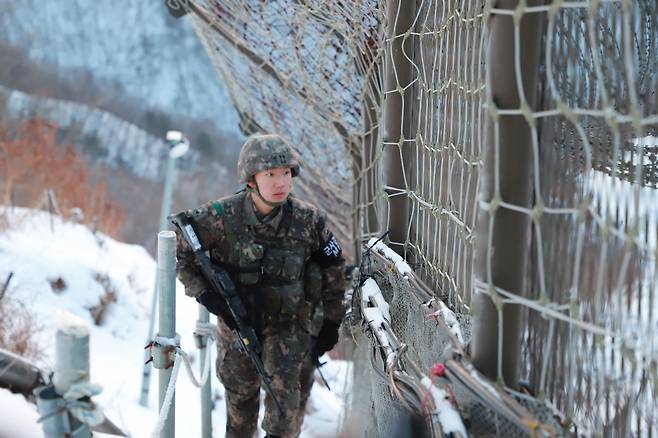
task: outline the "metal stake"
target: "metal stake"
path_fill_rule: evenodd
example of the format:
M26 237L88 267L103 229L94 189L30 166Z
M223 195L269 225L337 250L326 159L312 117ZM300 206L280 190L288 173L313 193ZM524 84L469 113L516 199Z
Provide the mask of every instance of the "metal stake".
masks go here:
M189 145L187 140L179 131L168 131L167 138L170 148L168 155L159 223L159 231L161 231L169 229L167 218L171 208L173 188L176 177L176 160L187 152ZM140 399L139 403L143 406L148 406L148 396L150 384L150 380L151 366L146 364L149 359L149 351L146 350L144 356L144 366L142 376L142 385ZM151 304L151 313L147 335L146 344L150 343L152 339L154 328L157 303L158 277L156 273L155 286Z
M158 336L172 338L176 337L175 316L176 307L175 286L176 273L175 268L176 262L175 258L176 240L174 231L161 231L158 235L158 285L159 329ZM166 392L172 373L172 367L164 369L159 369L159 408L162 409ZM171 407L160 436L162 438L173 438L175 434L175 392Z
M212 438L212 427L211 414L212 410L211 387L211 378L210 375L201 389L201 411L202 433L202 438ZM207 349L208 343L208 336L199 336L199 350L200 356L199 367L200 373L202 373L206 360L206 355L210 355L211 351ZM201 323L209 323L209 311L203 306L199 304L198 314L198 318Z

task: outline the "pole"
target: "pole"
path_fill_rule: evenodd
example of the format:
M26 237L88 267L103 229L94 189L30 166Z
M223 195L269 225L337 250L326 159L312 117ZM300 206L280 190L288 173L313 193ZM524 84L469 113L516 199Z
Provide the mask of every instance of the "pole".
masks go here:
M75 384L89 382L89 332L84 323L74 320L63 322L63 324L57 329L55 342L56 354L53 384L35 389L35 394L40 415L43 419L43 430L45 438L58 438L62 437L81 438L91 438L92 434L88 425L81 422L68 413L66 401L61 397Z
M171 208L171 200L174 182L176 177L176 158L169 152L167 162L159 224L159 231L165 230L169 229L167 222L167 217ZM149 351L145 349L144 358L145 364L143 368L142 379L142 385L140 399L140 405L144 406L148 406L148 398L150 383L151 366L145 363L149 360ZM156 273L156 278L154 292L152 296L151 309L151 313L147 335L146 344L152 341L155 322L155 315L157 308L158 275Z
M159 326L158 337L172 338L176 337L175 316L176 307L175 296L175 281L176 277L175 266L176 262L175 257L176 240L174 232L166 230L158 232L158 246L157 251L158 265L157 269L158 275L158 288ZM170 410L159 438L174 438L175 434L175 392ZM173 367L159 370L159 408L162 409L166 392L171 376Z
M169 229L169 225L167 221L167 217L171 208L173 187L176 176L176 162L177 158L168 153L167 166L165 176L164 186L160 217L159 229L160 231Z
M522 16L519 26L520 47L515 47L515 24L511 15L493 15L491 19L491 43L487 61L490 113L485 130L485 165L481 179L480 199L490 202L489 211L479 209L476 256L477 277L488 284L488 293L478 293L472 298L474 311L472 353L473 363L480 372L513 388L518 385L521 338L520 324L521 310L519 304L504 304L492 287L497 287L522 295L526 294L524 282L529 254L530 216L497 205L499 200L529 209L531 202L532 184L532 129L523 115L495 115L496 109L518 109L525 105L531 109L535 108L540 45L542 30L541 14L528 13ZM498 0L496 8L514 11L521 0ZM519 51L522 84L517 84L514 56ZM541 0L529 0L528 7L544 4ZM498 124L498 136L496 139L496 120ZM492 269L488 273L489 262ZM496 188L496 177L499 183Z
M86 326L80 323L71 322L63 325L57 330L55 346L56 350L56 361L53 381L55 389L59 395L64 395L73 384L84 382L89 382L89 332Z
M211 413L212 409L211 386L211 380L210 375L201 389L201 410L202 438L212 438L212 430ZM210 355L211 353L207 347L208 345L208 336L199 336L199 341L200 359L199 364L200 376L203 371L206 360L206 355ZM204 306L200 305L198 307L198 320L202 323L209 323L209 312Z
M409 219L409 196L404 192L410 185L408 169L412 136L412 128L408 117L412 104L412 89L408 87L412 80L412 62L407 58L413 58L413 38L411 34L416 9L415 0L388 0L387 27L386 34L387 40L385 60L383 123L384 129L380 132L385 149L386 185L388 195L389 237L392 243L406 244L407 240ZM404 248L395 245L394 250L404 257Z

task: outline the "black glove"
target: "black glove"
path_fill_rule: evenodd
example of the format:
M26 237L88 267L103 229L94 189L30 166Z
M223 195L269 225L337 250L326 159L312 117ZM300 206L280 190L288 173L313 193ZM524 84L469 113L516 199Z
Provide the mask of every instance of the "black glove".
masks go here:
M315 366L319 363L319 358L322 354L319 354L317 347L318 340L317 336L311 335L310 336L310 356L312 361Z
M209 312L214 314L221 318L224 322L231 330L235 330L237 326L227 305L223 298L218 293L206 290L199 295L195 300L207 308Z
M313 353L318 357L322 356L326 352L332 349L338 341L340 323L332 320L325 319L319 333L318 334Z

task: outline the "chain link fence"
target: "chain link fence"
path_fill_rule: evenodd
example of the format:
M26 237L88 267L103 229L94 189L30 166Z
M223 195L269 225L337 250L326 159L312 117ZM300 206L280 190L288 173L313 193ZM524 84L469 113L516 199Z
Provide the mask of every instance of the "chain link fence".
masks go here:
M401 254L432 293L451 308L471 334L465 341L474 364L495 383L517 391L522 380L533 398L515 397L524 403L554 408L562 414L561 426L580 433L648 436L657 433L658 305L656 301L658 114L658 6L650 0L542 0L322 1L169 1L169 6L188 12L219 76L227 85L246 132L278 132L296 145L304 164L299 193L332 213L332 225L343 242L352 242L350 254L359 261L363 243L389 230L387 244ZM411 293L388 280L394 319L392 326L422 369L444 359L442 335L429 327ZM354 400L387 400L365 408L375 410L376 418L394 418L395 402L386 390L374 383L362 386ZM366 368L370 345L361 338L355 353L356 362ZM498 429L478 429L474 420L472 434L496 434ZM372 383L378 378L365 368L357 367ZM374 437L377 424L367 426Z

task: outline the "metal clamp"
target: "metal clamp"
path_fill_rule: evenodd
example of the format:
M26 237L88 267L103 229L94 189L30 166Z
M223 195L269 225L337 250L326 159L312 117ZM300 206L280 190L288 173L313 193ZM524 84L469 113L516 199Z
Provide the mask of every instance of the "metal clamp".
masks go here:
M156 335L153 341L148 346L150 354L150 359L153 363L153 367L157 369L168 369L173 367L176 353L180 346L180 335L176 333L175 338L167 338Z

